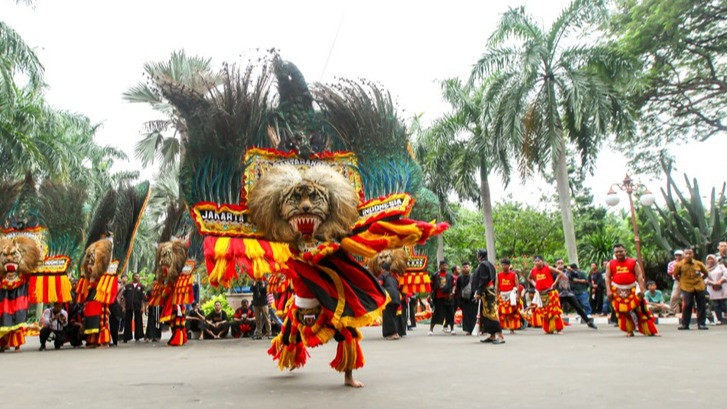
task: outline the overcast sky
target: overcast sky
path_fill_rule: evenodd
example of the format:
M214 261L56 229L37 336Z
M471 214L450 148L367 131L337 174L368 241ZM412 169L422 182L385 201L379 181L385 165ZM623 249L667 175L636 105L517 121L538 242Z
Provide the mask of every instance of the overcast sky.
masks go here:
M46 70L47 100L56 107L84 114L102 126L97 135L99 143L117 146L127 152L133 161L120 167L137 169L141 166L133 158L133 146L140 137L141 123L157 117L147 106L123 102L121 93L143 79L143 64L148 61L166 60L173 50L185 49L187 53L212 58L215 68L223 61L237 62L241 55L255 49L279 48L283 58L294 62L309 81L331 81L335 77L366 78L380 82L391 91L407 117L422 113L425 124L443 113L448 109L441 101L438 81L455 76L467 77L472 65L485 49L485 42L506 8L522 6L547 27L569 2L563 0L507 1L503 0L430 2L406 1L137 1L82 1L38 0L34 8L15 4L9 0L0 0L0 19L14 28L37 53ZM713 186L724 181L724 135L717 135L708 142L673 148L679 169L699 179L703 196ZM598 201L602 201L610 184L622 180L626 170L625 160L606 146L597 163L596 172L587 181ZM516 200L536 204L541 193L554 194L556 189L538 180L522 184L516 180L505 190L496 179L491 182L496 201L510 194ZM660 181L644 180L655 191L664 184ZM148 169L142 173L148 178L153 170Z

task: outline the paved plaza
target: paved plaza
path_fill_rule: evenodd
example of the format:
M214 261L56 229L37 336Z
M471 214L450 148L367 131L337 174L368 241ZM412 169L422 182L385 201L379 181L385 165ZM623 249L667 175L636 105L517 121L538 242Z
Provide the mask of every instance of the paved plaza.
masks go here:
M722 407L727 359L724 351L727 340L727 328L711 327L709 331L678 331L674 325L660 325L663 336L659 338L636 337L628 340L615 327L603 325L596 332L583 325L567 326L564 335L544 335L540 329L529 329L507 337L507 343L499 346L478 343L478 338L444 334L438 326L433 337L427 337L427 328L420 326L401 341L384 341L378 328L365 328L363 346L367 360L366 367L354 373L367 387L357 390L342 386L343 376L330 369L327 364L335 354L335 342L313 350L305 369L281 373L265 352L269 342L238 339L211 341L191 341L186 347L174 348L161 344L131 342L109 350L62 349L38 352L38 337L30 337L20 353L6 352L0 356L3 408L226 408L340 408L432 407L523 408L536 406L540 408L713 408Z

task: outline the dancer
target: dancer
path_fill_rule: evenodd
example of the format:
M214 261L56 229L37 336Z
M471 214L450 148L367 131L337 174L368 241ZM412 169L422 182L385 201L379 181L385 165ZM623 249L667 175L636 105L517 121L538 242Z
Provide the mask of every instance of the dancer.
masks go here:
M611 303L613 309L617 315L619 329L627 333L627 337L633 337L635 329L646 336L653 336L658 334L654 318L648 308L644 299L645 286L643 269L635 259L626 257L626 248L621 244L615 244L613 250L615 259L610 261L605 276L607 296ZM634 314L636 319L634 322Z
M499 293L498 311L500 324L503 329L509 329L512 335L516 330L521 328L521 318L522 301L518 294L519 281L516 273L510 269L511 263L509 259L503 258L500 262L502 269L497 275L497 289Z
M487 260L487 250L481 249L476 252L479 264L472 277L472 283L474 290L474 299L481 305L480 312L480 333L484 335L486 333L490 335L488 338L483 338L480 342L498 345L505 342L498 317L497 291L495 287L495 283L497 279L495 267Z
M544 263L542 256L537 255L533 258L535 265L527 278L535 289L533 304L537 305L532 315L542 314L542 328L546 334L560 334L564 327L564 324L561 317L562 311L558 292L555 288L563 275L563 272Z
M28 306L28 274L39 266L41 259L41 253L35 241L19 233L11 232L0 240L0 353L12 347L18 352L21 345L25 344L25 335Z

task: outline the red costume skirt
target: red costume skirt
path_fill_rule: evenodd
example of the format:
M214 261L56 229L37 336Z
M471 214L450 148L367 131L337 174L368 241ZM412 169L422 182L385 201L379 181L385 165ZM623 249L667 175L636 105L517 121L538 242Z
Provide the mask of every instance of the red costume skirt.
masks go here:
M498 304L498 314L500 325L503 329L517 330L521 328L521 317L520 312L522 308L522 301L519 299L517 305L511 305L509 299L504 299L500 294Z
M630 334L637 330L641 333L648 336L652 336L658 333L654 318L648 308L644 299L636 295L636 288L626 289L620 289L614 286L612 289L613 298L611 302L612 308L617 313L619 329Z
M548 292L541 293L541 297L543 304L543 308L538 308L534 314L538 312L537 310L541 310L542 317L543 320L542 327L545 333L550 334L562 331L564 327L564 324L561 317L562 313L562 309L559 298L559 294L557 290L552 290Z

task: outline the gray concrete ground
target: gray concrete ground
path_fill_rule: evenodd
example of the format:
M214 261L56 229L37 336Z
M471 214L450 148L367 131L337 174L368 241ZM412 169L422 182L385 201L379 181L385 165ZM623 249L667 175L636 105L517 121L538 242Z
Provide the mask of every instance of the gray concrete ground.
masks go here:
M172 348L163 344L131 343L107 350L61 349L38 352L38 338L31 337L20 353L6 352L0 356L0 408L227 408L331 408L442 407L573 408L715 408L724 406L727 328L711 327L709 331L678 331L674 325L662 325L660 338L638 337L627 339L615 327L602 325L596 332L582 325L566 327L564 335L544 335L540 329L529 329L507 337L507 343L499 346L479 343L476 337L444 334L437 326L434 336L428 337L426 328L420 326L402 341L384 341L378 328L365 328L363 346L367 360L366 366L354 374L367 385L359 390L342 386L343 376L327 367L336 352L334 342L312 350L307 367L291 372L279 372L266 353L268 342L247 340L191 341L186 347Z

